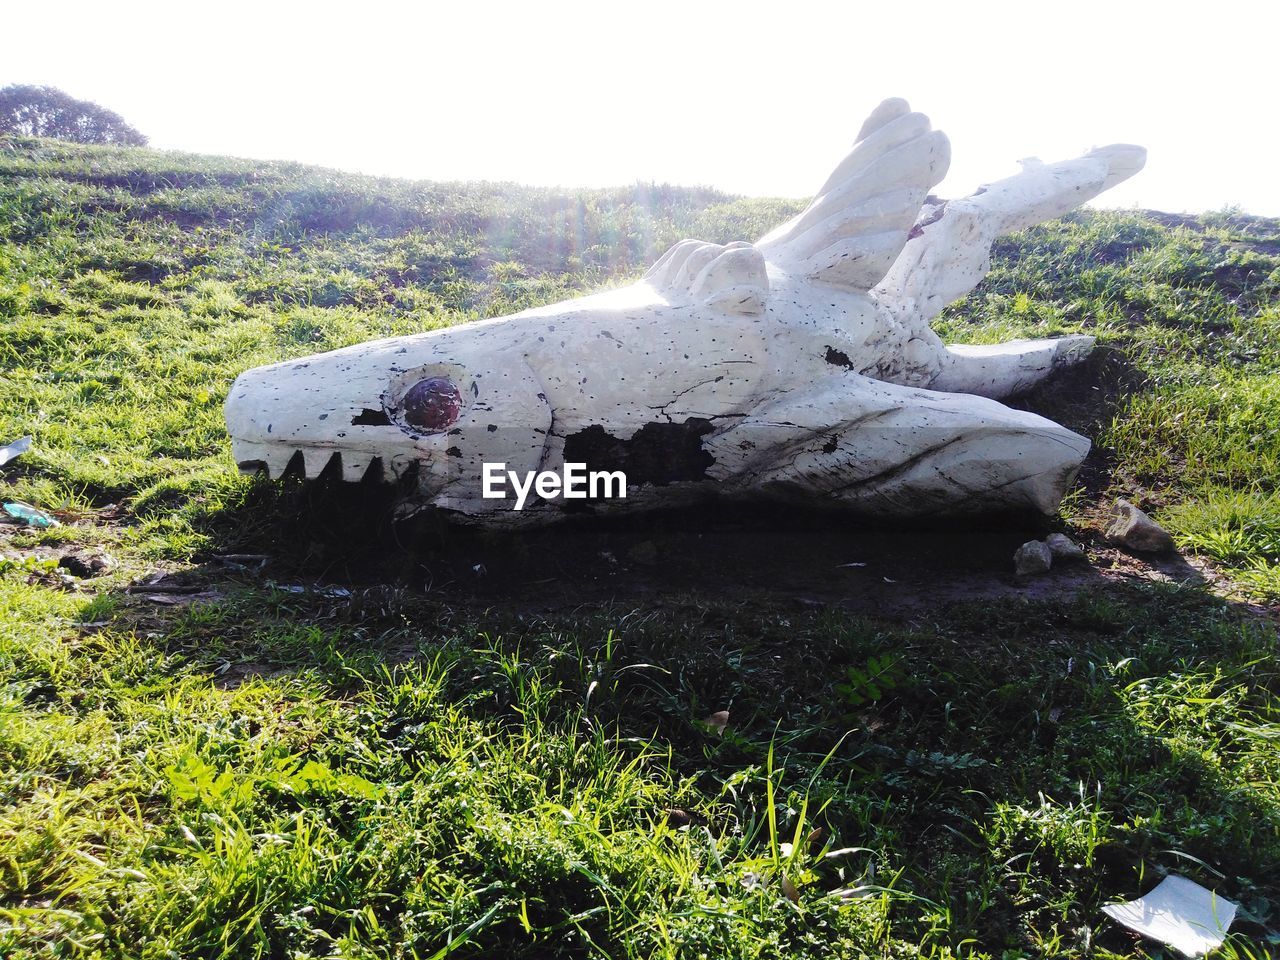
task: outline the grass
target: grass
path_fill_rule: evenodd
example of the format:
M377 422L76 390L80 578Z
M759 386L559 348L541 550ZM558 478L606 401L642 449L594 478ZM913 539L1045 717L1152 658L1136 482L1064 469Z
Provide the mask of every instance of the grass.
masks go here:
M1280 928L1280 681L1274 624L1198 587L1115 585L1066 598L942 604L903 620L866 619L765 597L744 607L692 592L637 609L602 603L559 614L448 604L401 581L333 597L320 588L292 593L215 558L227 550L280 552L308 573L308 544L271 541L291 491L237 476L219 410L233 375L260 362L501 313L625 279L684 234L722 241L757 236L797 206L666 187L566 193L499 185L402 183L285 165L0 138L0 439L34 433L34 450L4 469L5 495L57 512L65 525L43 532L7 527L8 562L0 566L0 955L18 957L1130 957L1151 953L1098 912L1177 871L1243 905L1223 956L1266 957ZM1102 454L1071 512L1081 534L1113 495L1137 499L1258 603L1280 597L1280 504L1277 500L1280 224L1227 213L1183 220L1147 213L1079 213L1001 242L990 280L937 324L949 339L977 341L1087 330L1111 359L1067 417L1095 424ZM158 567L209 589L197 602L160 606L124 589ZM64 582L51 559L70 549L111 554L119 565L95 580Z

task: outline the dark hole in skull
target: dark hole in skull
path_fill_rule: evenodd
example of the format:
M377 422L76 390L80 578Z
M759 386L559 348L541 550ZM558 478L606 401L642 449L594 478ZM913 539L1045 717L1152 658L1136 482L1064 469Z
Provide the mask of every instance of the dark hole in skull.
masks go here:
M461 409L461 394L453 382L447 377L431 377L417 382L404 395L401 402L402 416L407 424L427 431L438 431L446 429L458 419Z

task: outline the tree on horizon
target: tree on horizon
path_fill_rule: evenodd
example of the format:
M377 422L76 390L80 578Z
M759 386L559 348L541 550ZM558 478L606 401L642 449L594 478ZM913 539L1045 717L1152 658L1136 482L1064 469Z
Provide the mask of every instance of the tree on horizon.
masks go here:
M16 84L0 89L0 134L7 133L24 136L45 137L91 144L120 144L146 146L148 138L130 125L117 113L90 101L79 100L54 87Z

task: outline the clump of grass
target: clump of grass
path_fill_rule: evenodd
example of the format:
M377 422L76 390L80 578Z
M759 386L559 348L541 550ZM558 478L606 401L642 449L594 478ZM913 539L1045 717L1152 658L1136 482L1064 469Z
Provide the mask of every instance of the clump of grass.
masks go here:
M1131 472L1145 484L1176 483L1187 489L1209 484L1232 489L1275 489L1280 479L1280 381L1274 375L1242 374L1228 368L1219 368L1160 387L1153 392L1132 399L1110 431L1108 439Z
M1202 488L1193 498L1178 503L1163 512L1160 518L1181 543L1188 548L1221 564L1251 592L1269 599L1280 598L1280 491L1255 489L1241 490L1218 486Z
M235 956L353 952L529 956L592 950L616 956L825 955L841 948L931 954L975 942L1069 956L1095 936L1121 950L1125 937L1098 924L1097 906L1165 871L1189 873L1248 903L1265 924L1279 850L1272 806L1280 778L1270 740L1275 637L1194 596L1149 589L1112 601L961 608L932 630L891 632L828 614L752 614L702 606L636 618L606 610L550 620L455 622L406 597L396 613L359 617L361 638L334 622L335 603L247 592L169 616L162 636L139 636L127 608L95 606L11 577L0 577L6 655L7 699L3 702L0 935L20 954L57 941L94 952ZM903 679L848 717L841 664L861 664L891 649ZM49 624L93 616L113 624L68 644L50 634ZM700 723L710 703L734 707L722 735ZM798 647L807 654L779 664L778 651ZM1026 644L1055 652L1028 662Z

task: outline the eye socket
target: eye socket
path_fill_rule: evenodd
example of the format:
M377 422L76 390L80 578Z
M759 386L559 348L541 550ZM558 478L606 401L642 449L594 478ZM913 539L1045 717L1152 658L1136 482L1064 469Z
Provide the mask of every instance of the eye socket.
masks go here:
M442 431L458 420L462 405L461 394L453 381L446 377L431 377L419 381L405 392L401 401L402 418L408 424L426 431Z

